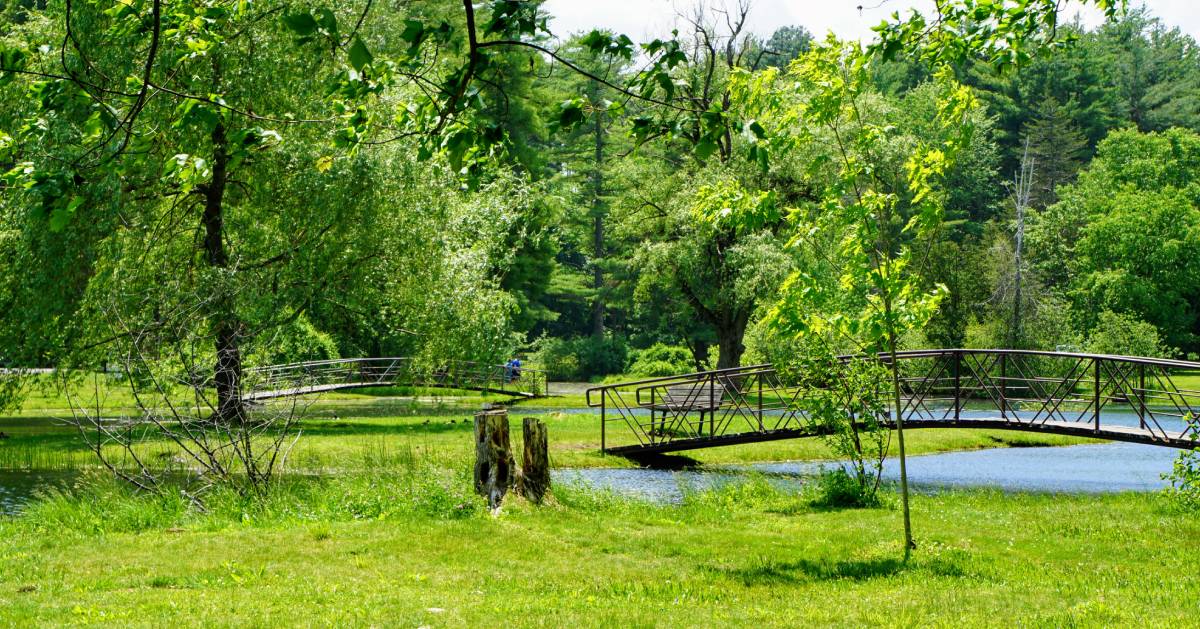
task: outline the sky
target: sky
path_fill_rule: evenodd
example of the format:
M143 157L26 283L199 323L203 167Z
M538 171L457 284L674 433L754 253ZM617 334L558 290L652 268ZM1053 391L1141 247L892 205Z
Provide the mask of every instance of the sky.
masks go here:
M831 30L840 37L870 40L873 34L869 29L899 10L903 16L911 8L931 7L934 0L754 0L749 20L751 30L765 39L777 28L786 25L802 25L821 38ZM695 0L548 0L542 7L554 17L550 29L559 36L600 27L629 35L637 42L668 35L675 22L677 9L686 9L694 5ZM1153 16L1160 18L1169 27L1177 27L1200 41L1200 0L1131 0L1130 6L1146 5ZM1080 5L1071 2L1064 13L1068 16L1080 15L1086 25L1093 26L1101 23L1102 17L1096 9L1080 9ZM711 6L735 5L737 0L705 0Z

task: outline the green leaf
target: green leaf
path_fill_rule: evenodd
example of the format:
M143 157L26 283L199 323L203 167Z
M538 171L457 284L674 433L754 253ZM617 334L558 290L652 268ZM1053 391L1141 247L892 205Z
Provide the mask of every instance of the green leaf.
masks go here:
M557 117L554 121L553 126L556 130L568 131L583 123L586 118L583 107L583 103L581 99L570 99L560 103Z
M320 28L330 37L336 39L338 33L338 29L336 17L330 9L326 8L322 8L317 13L316 21Z
M373 56L359 37L356 36L348 52L349 60L352 66L357 70L361 72L364 67L370 64L373 60Z
M405 27L400 36L413 47L419 46L425 35L425 27L423 22L413 19L407 19L404 21Z
M675 88L674 82L669 74L665 72L660 72L655 74L655 79L659 85L666 93L666 100L670 100L673 96Z
M0 85L3 85L11 81L15 75L14 71L22 69L24 67L27 55L24 51L18 48L6 48L0 48Z
M719 145L706 137L695 145L695 152L698 159L705 160L715 152Z
M300 13L302 14L284 15L283 22L288 29L300 36L305 37L313 35L316 31L318 27L318 23L311 13Z
M447 152L447 157L452 168L456 171L461 171L464 158L467 152L475 143L475 135L473 131L464 127L453 131L447 136L443 142L443 147Z
M49 219L49 227L52 232L60 232L64 230L70 222L76 211L84 203L84 197L80 196L76 196L64 207L55 208L51 213Z

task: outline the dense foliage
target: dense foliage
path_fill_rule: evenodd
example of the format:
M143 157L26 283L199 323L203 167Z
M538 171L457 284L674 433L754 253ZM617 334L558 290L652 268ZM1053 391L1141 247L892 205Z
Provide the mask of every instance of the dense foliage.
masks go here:
M814 37L798 24L761 39L747 31L745 11L723 20L699 10L684 16L678 37L638 45L606 30L576 34L554 47L536 3L493 3L465 12L453 3L421 3L391 15L366 6L254 6L244 3L144 2L74 4L68 20L62 6L5 5L0 152L8 170L4 180L0 299L15 316L0 321L0 357L10 366L103 365L129 353L120 339L183 312L194 313L190 335L216 337L196 362L229 361L233 346L250 364L335 356L386 355L502 360L538 340L562 378L588 378L630 368L626 351L662 344L686 349L694 367L742 363L748 332L775 302L786 275L833 273L808 247L783 248L793 229L782 211L754 226L695 220L695 215L749 204L764 211L817 204L836 175L829 155L780 140L781 120L755 117L736 82L814 63ZM900 190L911 148L942 143L934 68L947 62L983 105L969 110L970 135L947 165L936 196L943 220L920 241L920 260L903 271L926 289L944 286L938 310L904 345L1100 346L1115 317L1155 326L1160 353L1200 351L1195 304L1196 130L1200 130L1200 69L1195 41L1137 8L1092 31L1067 23L1044 54L1007 57L1002 43L1045 31L1047 13L1033 3L1025 15L982 12L974 18L993 29L962 46L938 38L942 24L896 20L886 26L860 81L862 117L889 135L870 157L881 178ZM1014 252L1013 210L1005 184L1024 156L1031 160L1034 183L1025 252ZM911 219L904 192L894 220ZM1022 290L1012 291L1015 267L1025 269Z

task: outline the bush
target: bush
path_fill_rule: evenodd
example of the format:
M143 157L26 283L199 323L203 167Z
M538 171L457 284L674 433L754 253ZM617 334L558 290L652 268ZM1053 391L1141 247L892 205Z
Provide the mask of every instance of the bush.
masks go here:
M812 484L814 495L810 502L812 506L820 508L871 508L881 506L882 501L878 492L870 487L866 487L853 477L842 467L831 470L824 470L813 480Z
M662 343L657 343L643 350L636 350L632 352L631 363L627 373L636 377L647 378L675 375L689 373L695 371L695 362L690 351L684 347L666 345Z
M1179 454L1175 461L1171 472L1162 475L1163 480L1170 481L1170 486L1163 491L1168 499L1181 509L1188 511L1200 511L1200 454L1195 450L1185 450ZM1190 423L1194 421L1190 416L1185 419Z
M1162 341L1158 330L1153 324L1143 321L1132 315L1117 313L1107 310L1100 313L1095 326L1088 336L1086 347L1089 352L1100 354L1106 354L1168 358L1177 355L1177 351L1169 347Z
M624 339L619 337L606 336L598 339L591 337L580 337L572 339L563 339L551 337L543 337L537 340L534 345L533 361L542 369L548 372L550 379L567 380L588 380L594 377L621 372L625 366L628 351Z

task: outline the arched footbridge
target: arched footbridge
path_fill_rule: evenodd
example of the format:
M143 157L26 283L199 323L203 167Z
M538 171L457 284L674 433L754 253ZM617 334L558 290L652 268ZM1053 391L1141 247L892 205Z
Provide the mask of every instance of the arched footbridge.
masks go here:
M435 368L427 368L409 357L391 358L355 358L315 361L260 367L247 370L244 377L244 401L253 402L338 391L375 387L394 386L426 387L476 391L528 398L546 396L547 382L544 372L523 368L515 371L508 366L464 361L447 361Z
M1018 350L932 349L899 352L898 356L904 428L980 428L1049 433L1193 449L1200 445L1200 363L1152 358ZM828 388L794 384L771 365L765 364L597 386L586 391L588 407L600 409L602 452L628 457L730 445L816 436L823 430L809 415L818 398L829 402ZM893 410L879 418L885 425L894 426ZM842 357L843 363L863 357Z

